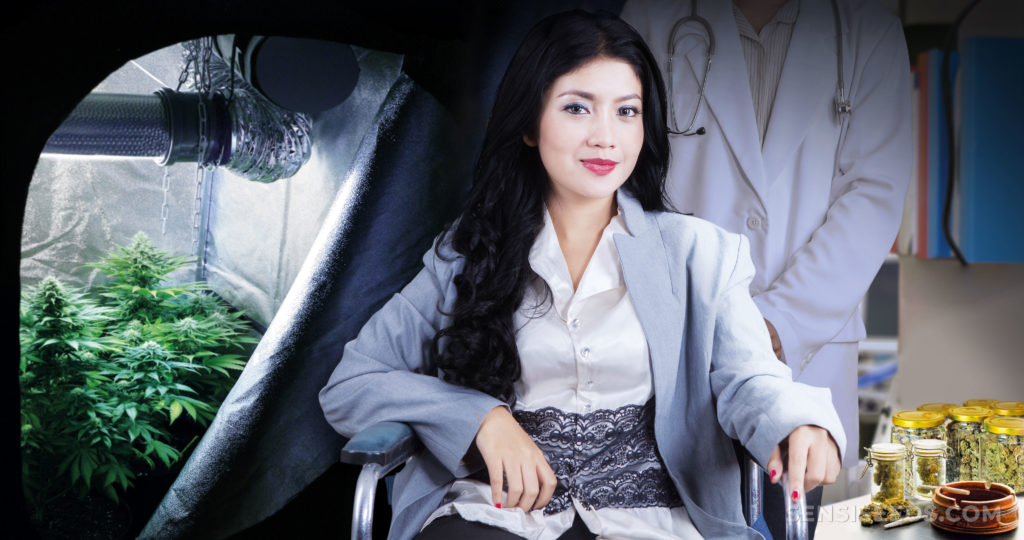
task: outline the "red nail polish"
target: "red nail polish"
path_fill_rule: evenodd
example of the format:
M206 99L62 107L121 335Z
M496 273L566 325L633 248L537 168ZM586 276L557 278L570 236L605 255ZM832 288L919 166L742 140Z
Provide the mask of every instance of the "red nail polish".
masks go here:
M798 493L795 489L792 493L792 497L793 501L797 501L798 499Z
M495 504L496 508L502 508L502 507L501 503L497 503ZM794 493L795 495L795 492Z
M773 469L772 471L771 469L770 478L772 480L774 480L774 478L777 473L777 471Z

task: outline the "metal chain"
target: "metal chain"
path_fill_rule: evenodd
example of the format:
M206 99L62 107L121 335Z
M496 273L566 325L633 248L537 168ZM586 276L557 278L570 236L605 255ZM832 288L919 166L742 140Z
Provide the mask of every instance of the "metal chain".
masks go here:
M169 190L169 166L164 166L163 169L162 186L163 196L163 200L161 208L161 218L162 222L161 233L162 236L166 234L166 229L167 219L169 212L168 194Z
M161 236L166 235L166 231L167 219L169 215L169 192L170 182L169 178L170 166L165 164L163 171L161 187L163 192L163 199L161 209ZM187 82L190 72L190 68L195 62L197 56L189 43L185 43L184 46L186 53L183 65L179 74L177 85L175 91L180 91L183 85Z
M201 222L202 196L204 178L206 171L208 147L209 142L206 136L208 119L205 99L210 95L209 68L209 61L212 48L206 38L200 38L196 43L197 48L196 55L198 60L195 66L195 87L202 95L198 102L199 134L195 189L192 218L192 253L199 257L201 265L202 257L199 248L199 237Z
M181 90L182 86L186 83L189 76L190 66L194 63L195 55L192 49L187 42L183 45L186 51L186 57L181 71L179 75L178 83L175 90L176 92Z
M213 37L205 37L200 39L200 44L202 56L200 87L201 92L209 98L212 94L212 87L210 73L210 63L213 47Z
M206 115L206 105L201 99L198 106L199 116L199 147L197 159L196 174L195 192L193 204L192 223L192 253L199 257L199 231L201 223L202 191L206 169L203 163L205 159L207 142L205 132L207 120Z

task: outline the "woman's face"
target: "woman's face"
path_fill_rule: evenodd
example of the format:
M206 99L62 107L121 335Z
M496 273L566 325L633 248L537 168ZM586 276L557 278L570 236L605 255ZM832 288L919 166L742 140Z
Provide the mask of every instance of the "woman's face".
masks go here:
M612 200L616 191L628 178L634 168L643 143L642 86L631 65L619 59L597 58L557 79L545 95L536 141L530 136L523 137L526 144L537 147L544 167L549 176L551 188L548 203L555 202L573 204Z

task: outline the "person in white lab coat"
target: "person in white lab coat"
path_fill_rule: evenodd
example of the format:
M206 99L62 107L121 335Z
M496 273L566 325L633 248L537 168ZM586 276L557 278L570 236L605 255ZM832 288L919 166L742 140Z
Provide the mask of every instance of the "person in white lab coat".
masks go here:
M702 128L700 135L672 135L668 191L674 207L748 236L757 273L749 290L767 323L778 357L790 366L797 381L829 388L847 436L844 467L856 466L858 457L857 342L865 337L865 328L857 309L896 236L911 171L911 78L907 49L900 21L868 0L768 0L752 1L699 0L697 14L707 20L714 36L714 50L701 105L695 109L707 58L707 31L695 22L683 22L676 32L673 65L669 68L670 32L677 21L691 14L692 1L627 0L621 16L645 37L670 85L677 129L685 131L696 110L692 131ZM839 90L837 27L841 28L843 91L853 110L841 116L835 107ZM766 504L776 499L768 492Z

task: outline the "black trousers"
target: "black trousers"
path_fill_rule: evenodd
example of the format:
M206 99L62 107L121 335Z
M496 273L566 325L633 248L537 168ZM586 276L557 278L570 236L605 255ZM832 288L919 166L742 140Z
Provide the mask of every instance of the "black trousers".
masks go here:
M763 474L763 480L764 492L762 496L763 506L763 513L770 532L774 540L786 540L786 522L785 499L789 494L783 493L781 482L773 485L766 474ZM808 538L813 540L818 516L820 510L823 488L820 486L806 493L807 522Z
M430 523L425 529L415 536L413 540L449 540L454 539L477 540L520 540L521 537L498 528L478 522L468 521L457 515L452 515L439 518ZM576 516L570 529L560 536L558 540L593 540L597 537L589 531L578 516Z

